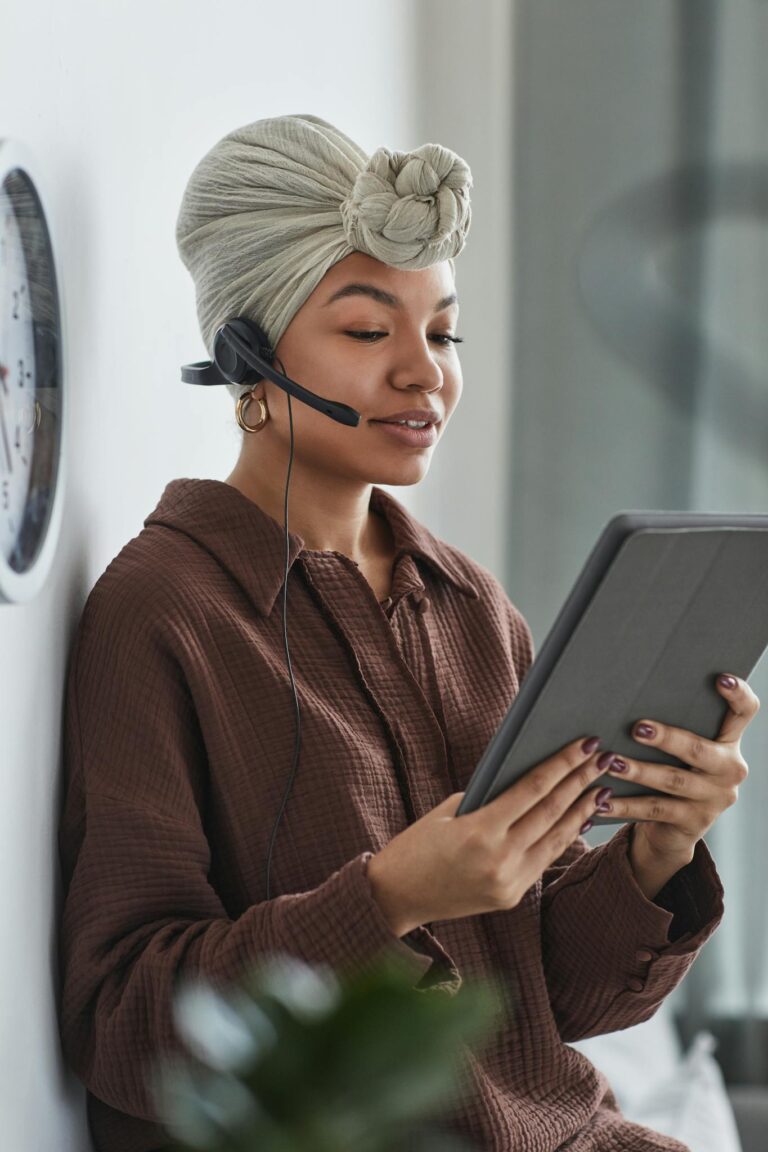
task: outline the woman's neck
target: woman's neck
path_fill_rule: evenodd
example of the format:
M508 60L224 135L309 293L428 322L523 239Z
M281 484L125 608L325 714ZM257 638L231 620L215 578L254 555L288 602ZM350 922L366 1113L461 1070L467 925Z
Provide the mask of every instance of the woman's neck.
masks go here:
M288 529L302 538L309 551L337 551L363 566L380 561L394 552L394 541L391 530L385 518L374 513L369 507L372 484L340 496L338 492L331 494L315 483L310 494L308 486L295 482L292 475L289 491L288 512ZM284 487L279 492L261 479L257 482L239 461L225 482L236 488L280 524L284 523L285 493Z

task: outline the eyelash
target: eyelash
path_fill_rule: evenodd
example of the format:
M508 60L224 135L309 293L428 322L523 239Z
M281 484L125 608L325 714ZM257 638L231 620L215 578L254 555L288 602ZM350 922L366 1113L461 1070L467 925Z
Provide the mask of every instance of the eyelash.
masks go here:
M378 332L356 331L347 331L346 334L356 338L373 336L375 337L387 335L386 333ZM464 338L454 337L444 334L435 334L432 338L440 341L444 340L454 344L462 343ZM378 341L366 340L361 340L360 342L373 344ZM447 347L449 344L443 344L440 346Z

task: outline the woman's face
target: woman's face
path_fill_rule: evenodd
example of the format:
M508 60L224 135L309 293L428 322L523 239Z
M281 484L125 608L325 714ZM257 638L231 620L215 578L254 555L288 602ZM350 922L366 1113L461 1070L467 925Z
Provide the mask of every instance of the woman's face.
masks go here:
M362 253L354 252L332 267L294 317L274 350L288 376L322 396L349 405L361 413L358 427L344 426L292 397L291 405L295 438L295 461L310 469L364 483L405 485L418 482L428 469L431 456L461 395L462 377L456 346L448 337L455 336L459 304L444 300L456 292L448 261L420 270L399 270ZM255 393L266 398L271 418L263 433L245 440L259 441L259 453L269 435L269 449L287 457L291 443L287 393L266 379ZM403 410L430 408L438 414L434 444L414 445L375 422ZM370 286L371 292L350 292L332 301L333 295L353 284ZM372 295L373 290L392 297L394 304Z

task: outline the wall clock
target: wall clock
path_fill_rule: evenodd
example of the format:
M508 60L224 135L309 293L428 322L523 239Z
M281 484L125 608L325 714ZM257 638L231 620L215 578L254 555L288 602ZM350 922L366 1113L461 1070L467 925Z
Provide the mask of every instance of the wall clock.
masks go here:
M14 139L0 139L0 603L29 601L40 592L51 568L59 534L63 503L65 423L63 317L46 196L39 167L24 145Z

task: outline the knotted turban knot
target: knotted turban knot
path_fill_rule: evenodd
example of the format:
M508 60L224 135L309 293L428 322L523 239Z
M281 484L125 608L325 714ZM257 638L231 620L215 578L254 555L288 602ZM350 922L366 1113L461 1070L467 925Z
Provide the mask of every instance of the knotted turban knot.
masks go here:
M342 203L340 208L346 237L351 246L393 266L412 268L422 268L457 255L464 245L471 220L469 193L471 186L471 172L465 162L453 152L437 144L425 144L410 152L392 151L382 146L373 153L364 170L358 174L351 192Z

